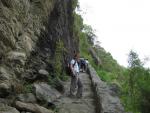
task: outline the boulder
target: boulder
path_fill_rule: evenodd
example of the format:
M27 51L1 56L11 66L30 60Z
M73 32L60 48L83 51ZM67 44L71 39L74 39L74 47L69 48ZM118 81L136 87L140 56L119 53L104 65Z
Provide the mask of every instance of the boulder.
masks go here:
M32 45L33 47L33 42L30 37L26 34L24 34L24 36L23 34L21 38L22 40L22 45L23 45L26 52L26 53L30 53L33 49Z
M4 81L0 83L0 97L2 97L2 98L6 97L10 94L11 90L11 86L9 82L10 81Z
M53 88L49 85L45 83L37 83L35 84L34 85L34 92L38 100L48 103L51 103L55 100L61 96L61 95L57 90Z
M9 74L8 69L7 71L4 67L0 67L0 80L6 80L10 79L11 75Z
M18 101L16 101L15 104L16 108L20 110L20 111L24 111L36 113L54 113L52 111L45 108L36 104L29 103L25 103Z
M8 105L12 105L13 103L13 99L8 98L10 99L4 98L0 98L0 103L2 103Z
M20 113L17 109L6 105L0 103L0 113Z
M54 87L60 92L63 93L65 92L65 90L63 82L59 79L57 79Z
M49 74L46 70L42 69L41 69L37 72L39 72L39 74L43 75L48 76Z
M9 80L13 77L12 76L6 68L2 67L0 67L0 97L4 97L8 96L11 90L11 85L12 87L11 83L11 80Z
M31 112L27 112L23 111L20 113L33 113Z
M46 70L42 69L41 69L38 71L30 69L31 70L29 70L25 73L23 74L23 78L28 81L29 81L42 80L40 79L47 81L48 79L49 74Z
M17 100L22 101L20 102L32 103L36 103L36 98L32 93L29 93L25 94L20 94L17 96Z
M25 62L27 58L26 54L22 52L12 51L10 51L9 53L8 51L7 58L10 62L20 63L18 64L25 65Z
M33 81L37 79L38 75L34 70L30 70L26 71L26 72L22 74L23 79L27 80L28 81Z
M48 79L49 74L46 70L42 69L41 68L38 72L39 74L39 78L43 78Z

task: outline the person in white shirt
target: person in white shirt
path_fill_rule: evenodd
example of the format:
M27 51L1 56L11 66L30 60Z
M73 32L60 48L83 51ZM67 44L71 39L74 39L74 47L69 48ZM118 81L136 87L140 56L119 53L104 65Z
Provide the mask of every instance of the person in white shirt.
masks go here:
M70 91L70 96L73 96L74 98L75 94L76 92L76 95L78 98L82 97L83 87L82 83L79 77L79 68L78 61L79 57L78 54L75 54L74 58L72 59L70 63L70 67L72 72L71 78ZM77 94L76 91L77 89Z
M88 59L85 59L85 71L87 71L88 66L89 62Z

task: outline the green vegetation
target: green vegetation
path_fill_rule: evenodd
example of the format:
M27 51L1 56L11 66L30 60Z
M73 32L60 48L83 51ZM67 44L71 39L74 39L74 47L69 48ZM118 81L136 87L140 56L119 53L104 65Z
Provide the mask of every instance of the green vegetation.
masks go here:
M83 20L81 16L81 15L76 14L75 17L75 28L79 37L80 43L79 42L80 56L83 57L84 57L88 59L92 65L96 70L98 74L101 78L101 79L105 81L112 82L113 80L116 81L116 79L120 79L119 76L123 74L124 68L118 65L116 61L117 60L114 60L110 53L107 53L103 48L98 45L94 45L94 41L96 37L96 34L95 36L94 31L91 26L83 24ZM94 62L94 60L89 52L89 48L93 48L102 62L102 64L101 66L97 66Z
M61 76L62 72L62 66L63 68L62 63L63 53L65 49L64 46L63 42L60 40L56 42L56 48L54 60L53 64L54 62L54 67L55 75L57 76Z
M90 26L86 25L84 25L85 27L83 28L83 32L80 33L80 52L81 56L86 57L84 58L88 58L88 59L92 65L96 70L98 74L101 78L101 79L110 83L111 82L116 81L116 79L120 79L121 74L122 75L124 68L119 65L118 64L116 60L114 60L110 53L108 53L104 50L105 49L99 46L101 45L93 45L94 43L94 38L97 36L93 33L94 31ZM93 50L98 54L96 54L100 59L102 63L100 66L98 66L94 63L94 59L92 57L90 53L89 55L89 48L93 48Z
M119 65L116 60L114 60L110 53L109 53L104 50L105 49L101 47L97 45L98 46L95 46L94 50L96 51L97 55L101 60L102 64L100 68L95 67L97 68L96 69L98 73L100 76L101 78L102 76L102 80L109 82L113 82L119 79L121 80L120 76L121 77L122 76L124 69L124 68Z
M56 87L56 83L57 84L56 82L55 84L56 80L58 80L58 77L51 78L53 77L49 76L48 80L48 84L54 87Z
M150 80L150 70L143 67L143 63L141 61L138 57L138 54L132 50L129 54L129 61L128 59L129 67L127 68L123 67L119 65L115 59L113 59L112 55L108 52L106 52L104 48L100 46L100 44L95 45L94 42L96 36L94 33L94 31L91 26L83 24L83 20L80 14L75 14L75 28L77 32L76 32L79 37L79 45L80 53L81 57L84 57L88 59L90 63L95 69L96 70L98 75L102 80L107 82L108 84L113 83L114 83L120 87L121 92L120 96L123 104L127 112L140 113L149 113L150 109L150 84L149 86ZM92 48L100 59L101 61L101 65L97 66L94 62L93 58L89 52L89 48Z
M24 88L24 92L27 93L32 93L33 89L33 86L30 84L26 84Z
M28 83L21 84L23 83L14 82L14 87L13 85L14 89L13 87L14 91L15 94L25 93L29 93L33 92L33 88L32 84Z
M64 46L63 41L59 40L56 42L56 48L54 56L54 59L52 63L53 65L54 71L53 75L54 73L55 77L53 79L50 75L49 78L49 83L52 85L56 86L57 82L55 82L61 80L64 81L68 80L68 75L67 77L66 73L64 69L64 66L62 62L63 62L63 55L66 51L66 48Z
M78 0L73 0L72 3L73 10L75 10L78 6L79 8L79 5Z
M150 97L149 99L150 91L150 85L149 87L150 79L150 70L143 67L143 64L139 58L137 53L133 51L130 51L129 55L129 59L128 60L129 66L127 70L125 75L126 75L124 79L122 91L122 99L126 108L127 111L133 111L135 113L149 113L150 109Z

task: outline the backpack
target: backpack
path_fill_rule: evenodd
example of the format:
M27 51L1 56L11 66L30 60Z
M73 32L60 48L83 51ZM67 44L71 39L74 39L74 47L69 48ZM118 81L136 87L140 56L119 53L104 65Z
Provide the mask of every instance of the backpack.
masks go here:
M67 69L66 70L68 75L73 76L73 73L71 68L71 64L69 63L68 62ZM75 59L75 63L73 64L73 68L77 62Z

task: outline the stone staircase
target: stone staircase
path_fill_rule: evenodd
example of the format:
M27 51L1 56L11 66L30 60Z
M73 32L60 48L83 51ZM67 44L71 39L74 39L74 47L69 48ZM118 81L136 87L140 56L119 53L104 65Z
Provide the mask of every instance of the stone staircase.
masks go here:
M56 103L58 111L60 112L58 113L96 113L95 101L94 97L94 93L92 89L91 82L91 81L88 74L84 73L80 73L80 75L79 75L81 80L83 84L83 97L81 98L72 98L68 96L69 94L70 81L66 82L65 85L66 92L65 93Z
M116 87L110 86L106 83L101 80L92 66L89 65L87 73L80 73L80 78L83 84L83 97L81 98L73 98L69 97L70 80L64 84L65 88L66 91L62 97L55 102L58 113L125 113L124 110L124 109L116 92Z

